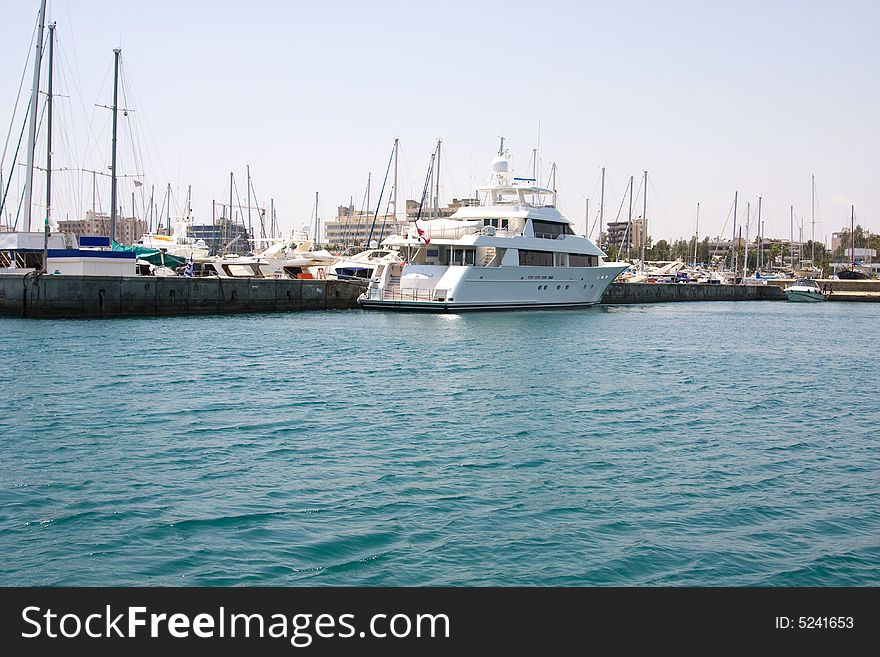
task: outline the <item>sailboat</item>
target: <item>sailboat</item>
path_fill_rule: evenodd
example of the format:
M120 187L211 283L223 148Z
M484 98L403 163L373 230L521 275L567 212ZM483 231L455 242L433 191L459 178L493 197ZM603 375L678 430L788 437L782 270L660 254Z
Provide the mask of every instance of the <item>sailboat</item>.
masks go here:
M851 211L851 231L850 235L851 239L851 246L850 250L851 256L850 270L843 269L837 272L837 278L843 280L864 280L868 278L868 275L863 272L856 269L855 260L854 231L854 204Z

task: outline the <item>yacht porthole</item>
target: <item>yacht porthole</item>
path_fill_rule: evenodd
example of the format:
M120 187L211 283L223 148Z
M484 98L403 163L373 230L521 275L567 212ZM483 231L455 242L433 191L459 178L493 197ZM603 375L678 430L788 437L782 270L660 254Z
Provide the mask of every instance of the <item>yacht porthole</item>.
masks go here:
M569 285L566 285L565 288L567 290L569 289Z
M556 289L559 290L561 289L561 285L557 285Z

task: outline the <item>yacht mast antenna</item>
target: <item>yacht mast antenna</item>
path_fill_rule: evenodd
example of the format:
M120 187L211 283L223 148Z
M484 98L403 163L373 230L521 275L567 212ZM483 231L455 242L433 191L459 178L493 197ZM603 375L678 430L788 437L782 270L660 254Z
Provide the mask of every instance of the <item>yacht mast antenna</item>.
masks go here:
M503 156L504 152L504 142L505 138L502 136L500 136L500 144L498 152L498 156Z

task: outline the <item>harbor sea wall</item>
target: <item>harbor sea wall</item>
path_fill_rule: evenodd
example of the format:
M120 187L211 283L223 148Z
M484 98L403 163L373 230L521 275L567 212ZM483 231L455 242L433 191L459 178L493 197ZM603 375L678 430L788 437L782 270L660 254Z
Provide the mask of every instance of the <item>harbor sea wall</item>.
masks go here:
M851 302L880 302L880 280L871 279L862 280L816 279L817 283L827 292L826 301ZM782 289L794 283L794 279L770 279L766 284L776 286Z
M628 304L697 301L730 301L787 300L781 288L769 285L755 286L708 284L619 283L613 283L608 286L602 300L603 304Z
M31 274L0 274L0 315L36 318L47 317L94 317L216 314L357 308L356 300L364 288L360 283L334 280L246 279L127 276L35 276Z

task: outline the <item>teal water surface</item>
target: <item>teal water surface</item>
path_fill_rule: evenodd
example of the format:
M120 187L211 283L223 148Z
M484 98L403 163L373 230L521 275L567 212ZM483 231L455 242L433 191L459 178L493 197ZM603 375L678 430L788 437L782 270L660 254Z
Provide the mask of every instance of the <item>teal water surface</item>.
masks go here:
M739 302L603 307L580 311L499 313L446 316L348 311L218 317L72 321L0 320L4 401L0 430L0 585L880 585L880 412L877 345L880 304Z

